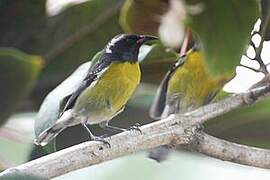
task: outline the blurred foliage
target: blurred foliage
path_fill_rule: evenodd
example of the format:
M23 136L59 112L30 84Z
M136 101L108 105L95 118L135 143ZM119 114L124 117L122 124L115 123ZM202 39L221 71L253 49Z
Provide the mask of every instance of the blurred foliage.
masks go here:
M29 55L15 49L11 48L0 48L0 73L1 71L0 81L2 85L0 87L0 97L1 101L0 106L0 125L2 125L5 121L16 109L20 103L28 94L32 89L35 83L41 69L43 61L40 56L35 56Z
M243 2L242 1L226 0L219 1L211 0L206 1L196 0L188 0L187 3L190 7L202 6L200 12L195 13L190 10L188 11L188 15L185 22L181 22L179 18L179 23L185 23L190 26L195 35L197 35L203 50L209 71L216 76L225 76L230 79L234 73L236 65L237 66L250 38L250 33L255 22L258 17L258 3L254 0L250 0ZM132 33L147 33L157 35L159 25L161 16L168 10L168 1L164 0L152 0L148 1L138 0L127 0L123 6L120 16L120 23L125 32Z
M206 130L211 134L218 137L237 142L255 146L267 148L270 148L270 142L269 144L270 135L269 126L270 128L270 123L269 119L270 115L270 99L266 99L255 104L247 107L243 107L235 110L213 119L207 122L205 125Z
M169 158L166 162L158 163L152 160L146 159L147 153L138 153L123 157L104 163L86 168L55 178L55 180L71 180L75 179L86 180L126 180L172 180L176 179L193 180L203 179L212 180L220 180L237 179L252 180L257 179L264 180L268 180L270 176L267 170L245 166L218 160L213 158L208 158L202 155L194 154L184 151L171 153Z
M265 40L268 41L270 40L270 1L268 0L261 0L261 20L262 20L261 24L261 28L263 28L264 33L263 35Z
M42 40L42 35L44 31L46 21L45 6L46 0L40 0L39 1L33 0L15 0L11 1L7 0L2 0L0 4L0 35L1 33L0 42L0 47L15 47L25 52L32 54L44 54L40 51L44 48Z
M126 0L121 10L120 19L119 17L120 24L124 31L128 33L147 34L158 36L158 29L160 22L160 18L168 9L168 0Z
M44 70L45 75L51 76L57 74L65 73L72 71L74 67L81 63L89 60L98 50L102 49L108 40L113 36L121 31L117 21L118 15L118 11L122 2L118 0L95 0L72 6L60 14L52 17L45 16L45 0L40 1L30 0L15 0L13 1L4 1L1 5L1 17L0 22L1 26L0 33L1 31L0 46L10 46L19 48L26 52L43 55L47 62L47 66ZM79 59L77 54L81 54ZM65 62L65 66L61 65ZM23 34L20 32L26 32Z
M235 71L235 67L238 65L242 55L247 46L250 39L250 34L258 16L258 3L254 0L239 1L231 0L221 0L217 1L213 0L207 0L203 1L199 0L187 0L188 5L195 5L202 2L203 9L201 13L189 16L186 23L191 27L192 31L197 35L200 41L200 45L202 46L208 68L211 73L216 76L226 76L231 78Z
M50 17L48 20L49 24L54 24L53 34L48 34L51 40L50 45L50 49L44 54L50 62L43 72L44 78L50 77L60 73L66 74L72 72L77 66L83 62L89 61L96 53L101 50L110 39L115 35L121 33L121 30L118 24L118 13L122 1L116 0L94 0L73 6L57 16Z
M21 174L17 173L13 174L15 175L5 175L0 177L0 180L45 180L45 178L36 177L28 175Z
M118 24L118 15L120 7L123 1L115 0L95 0L72 6L56 16L48 17L45 12L45 0L38 1L34 0L15 0L11 1L1 1L0 8L0 31L1 35L0 40L0 47L3 46L15 47L29 53L42 55L46 61L46 65L41 74L41 78L32 96L36 107L47 93L51 89L62 80L80 64L87 61L98 51L103 48L107 41L111 39L114 35L121 33L120 27Z
M8 162L3 162L4 166L6 164L7 166L16 164L20 164L26 161L26 158L29 153L30 150L31 152L31 145L30 143L20 142L16 142L15 140L11 139L9 140L1 139L0 144L1 149L0 152L1 153L0 160L2 157L3 159Z

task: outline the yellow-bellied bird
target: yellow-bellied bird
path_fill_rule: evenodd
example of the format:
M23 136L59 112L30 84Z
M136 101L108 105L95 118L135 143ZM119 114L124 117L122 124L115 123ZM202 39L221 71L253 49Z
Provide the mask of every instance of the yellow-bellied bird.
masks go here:
M161 83L155 97L152 105L150 109L150 117L157 120L165 118L171 114L177 114L186 112L197 108L210 102L222 88L226 80L220 79L215 79L207 73L201 52L198 51L197 48L193 48L178 60L166 74ZM162 161L166 159L169 151L168 145L164 145L157 148L152 149L150 152L149 157L158 161Z
M108 123L113 117L122 112L127 102L135 90L140 81L141 75L138 60L138 56L141 45L147 41L156 39L156 37L144 35L135 35L121 34L116 36L107 44L100 57L97 63L91 68L79 87L69 98L63 109L63 110L59 118L54 124L39 135L35 140L36 144L44 146L67 127L82 124L89 133L91 140L101 141L109 145L108 142L100 137L93 135L87 125L88 124L99 124L101 127L117 131L124 131L125 129L109 125Z

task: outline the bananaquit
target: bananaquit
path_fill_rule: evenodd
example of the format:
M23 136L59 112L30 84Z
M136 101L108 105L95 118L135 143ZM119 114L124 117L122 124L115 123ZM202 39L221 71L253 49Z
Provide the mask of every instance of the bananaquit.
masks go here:
M160 85L150 109L150 117L157 120L165 118L171 114L179 114L187 112L195 109L203 105L210 103L216 95L222 88L224 84L224 79L215 79L207 72L206 67L202 54L196 46L187 52L187 54L179 58L177 61L166 74L163 79ZM166 145L155 148L150 151L149 157L158 161L162 161L166 159L169 152L169 149L167 145Z
M156 37L144 35L135 35L121 34L114 37L105 47L98 61L94 66L90 68L88 73L77 90L69 97L58 120L49 128L42 132L35 140L36 144L44 146L60 133L61 131L70 126L73 126L81 123L89 133L91 140L97 141L101 141L109 145L105 140L100 137L93 135L87 125L87 124L99 124L102 128L118 131L124 131L125 129L109 125L108 122L115 116L123 111L126 103L135 90L140 81L141 75L138 60L138 56L141 45L147 41L156 39Z

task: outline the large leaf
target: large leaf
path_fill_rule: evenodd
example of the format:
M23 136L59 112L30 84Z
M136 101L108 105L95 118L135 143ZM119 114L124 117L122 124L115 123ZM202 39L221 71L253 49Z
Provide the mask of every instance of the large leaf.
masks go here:
M10 48L0 48L0 81L2 84L0 87L0 97L1 101L0 106L0 125L2 125L5 121L16 109L18 105L28 94L32 89L39 74L40 70L42 66L42 61L41 57L29 55L22 52L18 50Z
M0 37L0 46L9 47L15 47L24 51L31 54L41 54L41 49L38 51L35 50L41 48L41 44L40 40L43 35L43 29L45 29L46 14L45 13L45 6L46 0L38 0L40 1L32 0L11 0L13 1L6 0L2 0L0 4L0 27L1 25L0 32L1 36ZM49 33L47 36L49 37Z
M199 36L209 71L214 75L223 76L225 75L231 77L240 61L240 59L250 39L250 33L256 20L258 17L258 3L254 0L236 1L234 0L188 0L187 3L195 6L199 4L203 6L203 9L201 13L194 15L190 15L187 20L187 24L191 27L192 31Z
M269 139L270 137L270 130L269 132L270 124L270 99L265 100L257 103L251 106L241 108L225 114L225 115L216 118L206 123L206 130L210 133L216 136L227 139L229 140L252 145L256 145L262 147L270 147Z
M158 33L158 29L160 22L160 17L165 13L168 8L168 2L161 0L126 0L121 10L120 19L119 17L120 24L124 31L128 33L146 34L157 35Z
M261 0L261 30L265 31L263 32L264 40L268 41L269 39L270 41L270 1L268 0Z
M87 2L73 6L67 9L62 13L57 16L52 17L48 19L48 23L53 25L51 28L51 33L47 40L50 47L44 55L50 61L48 65L44 70L43 77L54 76L56 72L58 75L64 73L65 75L83 62L89 61L93 57L97 51L103 49L107 42L115 35L121 33L121 30L118 24L118 13L122 2L118 0L92 0Z

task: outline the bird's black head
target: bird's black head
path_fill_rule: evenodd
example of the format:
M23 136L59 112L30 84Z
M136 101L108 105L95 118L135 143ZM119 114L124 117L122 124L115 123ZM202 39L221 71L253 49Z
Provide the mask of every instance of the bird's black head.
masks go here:
M105 56L109 58L112 61L127 61L136 62L138 59L139 50L142 44L146 42L147 41L157 39L156 37L147 35L133 35L125 34L121 34L116 36L107 44L107 46L105 48Z

